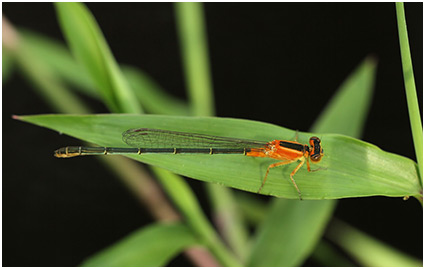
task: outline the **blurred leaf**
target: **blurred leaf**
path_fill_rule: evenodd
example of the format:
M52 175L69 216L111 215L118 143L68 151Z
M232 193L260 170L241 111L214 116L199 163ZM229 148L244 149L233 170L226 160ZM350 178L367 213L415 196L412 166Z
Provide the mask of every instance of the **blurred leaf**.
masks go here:
M187 227L187 226L181 223L174 223L170 224L155 224L141 228L122 239L118 242L94 255L83 262L82 266L97 267L153 267L164 266L179 253L184 249L199 243L199 242Z
M326 156L319 165L328 169L309 174L305 168L300 170L295 177L305 199L328 199L377 195L393 196L398 197L420 195L421 189L419 183L416 164L407 158L386 152L371 144L348 137L334 134L321 134ZM131 115L109 114L107 115L45 115L16 117L22 120L53 129L58 131L102 146L117 147L126 147L121 138L122 132L128 129L141 127L174 130L268 141L277 138L283 139L293 137L296 132L274 125L253 121L225 118L180 117L149 115ZM254 192L258 190L268 165L277 161L266 158L258 158L242 156L216 155L188 155L158 154L130 155L128 157L150 164L165 168L176 173L202 180L221 184L238 189ZM272 169L262 194L298 199L297 193L289 178L288 174L295 167L290 165L281 169ZM300 141L305 142L313 134L305 133L299 133Z
M9 51L3 46L2 47L2 82L5 83L9 78L13 71L13 60L11 56Z
M42 59L45 65L50 67L55 76L59 77L72 85L79 91L92 97L98 97L98 94L92 81L88 74L82 68L72 56L70 52L63 43L52 39L48 37L29 30L24 29L19 31L28 47L30 47L33 54Z
M347 258L340 253L334 246L326 241L323 240L319 242L319 243L312 255L311 258L318 262L323 266L330 267L355 267L356 265Z
M63 43L29 30L20 30L21 34L33 53L39 58L43 59L44 64L51 67L52 72L68 83L74 86L76 90L97 99L99 96L91 79L88 75L75 60ZM190 113L188 107L184 102L173 97L166 92L149 76L144 72L135 67L127 66L122 66L122 71L124 75L139 101L149 112L154 114L187 115Z
M328 230L327 235L331 240L342 248L363 266L372 267L422 267L422 261L403 253L368 235L341 221L333 220L332 222L331 229Z
M55 4L60 25L65 36L73 53L88 72L109 109L114 112L141 113L141 108L134 95L123 76L94 18L84 4L80 3L61 2Z
M47 103L57 111L69 113L89 113L89 110L85 108L80 99L75 95L71 93L62 82L60 78L57 77L51 66L47 65L39 55L33 52L31 45L26 43L24 39L20 41L19 48L12 53L17 67L19 68L21 73L28 79L32 86L36 88L38 92Z
M315 246L310 243L306 248L306 243L311 242L311 238L317 238L316 229L323 229L327 223L327 218L324 218L320 209L322 204L317 201L294 201L279 199L273 200L271 209L264 222L258 235L258 239L253 247L248 266L267 266L267 267L300 265ZM269 231L274 231L275 223L281 223L280 229L288 232L277 234ZM294 217L290 220L285 220L289 216ZM326 211L331 215L332 211ZM262 248L259 246L267 246L267 247ZM280 240L275 240L277 236ZM321 222L317 223L318 219Z
M281 212L277 215L274 211L269 211L267 220L260 227L257 238L257 243L251 253L268 252L267 259L253 253L252 264L268 266L269 262L282 266L299 266L310 254L321 237L326 224L329 220L336 205L336 200L317 201L308 203L299 203L299 201L287 201L281 199L272 201L275 208L285 208L286 212ZM317 132L338 132L349 135L359 135L365 121L368 107L371 98L375 76L376 62L367 58L353 73L350 77L338 90L335 96L312 129ZM302 213L312 211L316 212L310 218L308 225L298 224L305 221ZM335 181L331 183L334 187L346 176L342 174L335 177ZM302 241L292 235L310 234L309 238L304 236ZM341 150L346 149L346 153L350 154L350 148L341 144ZM282 242L286 242L279 247L280 252L276 251L273 247ZM332 156L329 150L325 148L325 156ZM284 226L293 227L291 230L280 228ZM334 162L332 167L343 167ZM320 185L323 181L317 177L317 181ZM346 163L345 169L349 169L350 164ZM298 246L297 251L293 251L294 245ZM329 139L322 137L323 143ZM344 156L340 156L347 160L351 158ZM365 188L369 182L364 182ZM351 102L351 105L342 105ZM364 170L368 175L373 175ZM356 162L355 159L349 162ZM356 123L353 127L352 122Z
M128 66L122 66L123 73L130 85L139 101L143 106L146 110L153 114L178 115L189 115L190 113L188 105L184 102L168 94L149 76L147 74L136 68Z
M234 192L230 189L217 184L207 184L207 192L212 209L211 215L216 226L220 234L241 262L245 263L250 250L249 232L246 223L245 223L241 212L239 211L238 202L234 196Z
M360 137L363 132L364 124L369 111L370 104L371 104L376 72L376 60L369 56L344 82L340 88L330 101L313 126L312 129L318 132L329 132L343 134L355 137Z
M154 171L158 178L161 182L164 189L182 214L184 215L185 219L192 229L192 230L196 232L198 236L202 241L211 251L223 266L240 266L234 257L231 256L230 252L224 244L223 244L203 213L194 193L182 177L178 176L163 169L156 168Z
M244 192L237 192L235 195L238 203L237 205L242 214L247 222L253 226L255 226L264 220L268 212L269 208L268 203L260 199L255 199L260 197L253 194Z

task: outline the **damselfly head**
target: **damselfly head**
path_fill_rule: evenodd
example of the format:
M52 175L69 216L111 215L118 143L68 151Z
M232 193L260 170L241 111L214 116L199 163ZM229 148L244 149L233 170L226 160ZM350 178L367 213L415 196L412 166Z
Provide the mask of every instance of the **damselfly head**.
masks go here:
M314 163L320 162L323 155L324 155L322 146L321 145L321 140L317 137L311 137L309 141L310 147L310 160Z

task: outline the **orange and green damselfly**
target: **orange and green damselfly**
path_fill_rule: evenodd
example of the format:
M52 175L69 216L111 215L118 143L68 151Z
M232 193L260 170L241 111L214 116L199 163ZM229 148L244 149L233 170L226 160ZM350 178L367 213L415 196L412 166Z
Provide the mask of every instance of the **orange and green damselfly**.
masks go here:
M200 134L156 129L139 128L125 131L122 135L123 141L133 148L99 147L70 146L61 148L55 151L55 156L59 158L66 158L78 156L91 155L128 154L151 154L153 153L170 154L241 154L253 157L267 157L281 161L268 166L266 173L258 192L259 194L265 183L270 170L272 168L300 161L290 175L290 178L298 193L301 200L302 198L301 193L293 177L306 161L308 171L316 171L310 169L310 162L315 163L319 163L323 155L323 151L319 137L310 137L308 146L295 141L281 140L275 140L268 142Z

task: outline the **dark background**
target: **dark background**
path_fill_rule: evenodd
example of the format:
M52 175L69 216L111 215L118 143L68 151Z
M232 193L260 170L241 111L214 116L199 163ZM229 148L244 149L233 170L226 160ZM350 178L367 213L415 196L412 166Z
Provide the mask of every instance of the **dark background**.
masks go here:
M395 10L395 4L359 3L344 4L324 3L287 4L283 3L206 3L205 8L217 115L263 121L303 131L308 129L342 82L367 55L374 55L379 60L375 94L362 138L385 150L415 159L403 82ZM3 266L76 266L86 257L107 246L134 230L153 221L149 214L130 194L117 178L101 165L95 158L55 159L52 155L53 149L70 144L79 145L78 141L55 132L11 119L11 115L55 113L16 71L3 87ZM171 94L185 99L185 85L176 31L173 5L169 3L143 3L103 4L91 3L87 5L96 18L118 62L137 66L149 74ZM385 242L418 258L422 258L423 229L422 208L414 198L404 202L401 198L369 197L371 198L344 199L339 202L335 215L341 219ZM3 13L14 25L28 28L63 41L52 4L3 3ZM422 3L406 3L405 8L418 96L422 101L423 68ZM201 181L188 180L201 199L204 207L208 208ZM104 106L92 100L87 101L97 113L108 112ZM178 256L171 265L189 265L184 256ZM318 265L309 259L306 265Z

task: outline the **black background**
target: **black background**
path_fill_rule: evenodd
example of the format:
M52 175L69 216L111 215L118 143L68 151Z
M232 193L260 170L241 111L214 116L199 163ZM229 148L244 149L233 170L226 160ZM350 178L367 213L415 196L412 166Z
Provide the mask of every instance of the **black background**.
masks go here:
M375 94L362 138L385 150L415 159L408 116L402 73L394 3L358 3L345 4L323 3L303 3L297 4L275 3L206 3L205 10L217 115L263 121L302 131L307 131L340 84L367 55L374 55L379 60ZM11 115L55 113L16 71L3 87L3 266L76 266L89 255L114 242L134 230L153 221L149 214L129 193L119 180L93 158L82 158L59 160L52 157L53 150L61 146L80 144L77 140L59 135L55 132L11 119ZM136 66L150 74L161 86L174 96L185 99L185 86L172 3L138 3L108 4L88 3L89 7L99 24L118 62ZM418 258L422 258L422 208L414 198L404 202L401 198L372 197L340 200L335 215L339 218L385 242ZM52 4L3 3L3 13L14 25L28 28L63 41ZM406 3L405 8L418 96L422 101L422 47L422 3ZM201 181L188 180L208 210ZM92 100L85 99L97 113L108 112L104 106ZM181 255L171 265L190 265ZM311 259L306 265L316 265Z

